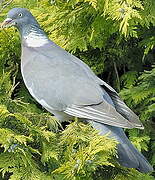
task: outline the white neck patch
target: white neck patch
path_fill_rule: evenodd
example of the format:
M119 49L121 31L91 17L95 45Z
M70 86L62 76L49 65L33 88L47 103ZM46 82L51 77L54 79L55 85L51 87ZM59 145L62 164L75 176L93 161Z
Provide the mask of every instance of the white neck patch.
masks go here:
M38 34L34 31L31 32L31 33L24 37L26 43L28 47L40 47L48 43L49 41L49 40L46 36L42 34Z

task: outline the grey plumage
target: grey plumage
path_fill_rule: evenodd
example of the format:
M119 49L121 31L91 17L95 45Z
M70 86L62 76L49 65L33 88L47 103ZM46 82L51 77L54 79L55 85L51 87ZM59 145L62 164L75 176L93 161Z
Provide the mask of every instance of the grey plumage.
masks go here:
M141 172L146 173L150 171L153 171L153 169L144 156L134 147L126 136L122 128L107 125L103 125L103 124L91 121L92 126L100 131L100 135L103 135L109 132L111 132L109 136L111 138L115 139L120 143L117 145L118 157L118 162L123 166L130 168L135 168Z
M4 21L3 26L9 25L13 25L17 27L21 35L22 45L21 68L22 75L26 86L33 97L46 109L57 117L61 121L67 120L75 116L86 120L91 123L93 127L100 130L100 134L102 135L110 131L111 133L108 137L114 138L120 143L118 146L118 161L124 166L137 169L142 172L148 172L153 170L151 166L144 157L131 143L126 136L122 128L143 128L143 126L139 119L125 104L119 97L115 90L95 75L88 66L76 57L67 52L48 39L48 38L35 19L29 11L23 8L14 8L8 13L8 17L6 21Z

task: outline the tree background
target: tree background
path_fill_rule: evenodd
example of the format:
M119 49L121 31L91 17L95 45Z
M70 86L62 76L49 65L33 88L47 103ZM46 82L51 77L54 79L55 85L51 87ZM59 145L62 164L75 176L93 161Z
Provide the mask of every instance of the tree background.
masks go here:
M145 130L131 129L133 130L126 130L127 135L136 147L142 152L152 165L155 165L155 58L155 51L154 47L155 43L155 0L40 0L0 0L0 21L2 22L6 16L7 12L13 7L26 7L32 12L50 38L59 45L74 54L88 64L97 75L116 89L127 104L139 116L145 127ZM41 107L29 94L24 85L20 71L20 39L18 31L14 28L0 29L0 173L0 179L5 180L49 180L47 179L66 180L128 180L151 180L155 179L155 174L144 174L140 173L134 169L129 169L119 166L115 159L116 155L116 142L107 138L107 136L99 136L97 131L91 128L88 124L84 124L76 119L72 122L60 125L57 120Z

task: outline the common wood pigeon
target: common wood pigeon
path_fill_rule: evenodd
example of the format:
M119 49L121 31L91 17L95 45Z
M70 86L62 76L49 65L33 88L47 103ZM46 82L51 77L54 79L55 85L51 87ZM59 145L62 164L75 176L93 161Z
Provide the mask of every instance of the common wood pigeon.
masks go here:
M143 129L143 126L138 117L126 105L120 98L114 89L102 80L98 78L86 64L51 41L47 36L31 13L26 8L14 8L9 11L6 19L2 25L3 27L14 26L19 30L21 37L22 54L21 59L21 70L25 85L30 93L36 100L39 103L48 111L55 115L61 122L77 117L89 122L93 127L99 130L101 135L103 135L110 132L109 137L115 139L120 143L117 145L118 157L118 162L123 166L130 168L135 168L141 172L146 173L153 170L153 168L142 154L134 147L126 136L122 128L136 128Z

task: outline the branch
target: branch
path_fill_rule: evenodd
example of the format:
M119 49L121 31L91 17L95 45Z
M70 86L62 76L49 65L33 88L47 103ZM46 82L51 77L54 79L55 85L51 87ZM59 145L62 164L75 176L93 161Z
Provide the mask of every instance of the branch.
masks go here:
M117 84L118 82L117 86L119 91L120 91L120 81L118 72L117 67L115 62L113 60L114 68L116 74Z

